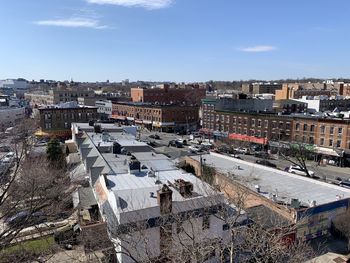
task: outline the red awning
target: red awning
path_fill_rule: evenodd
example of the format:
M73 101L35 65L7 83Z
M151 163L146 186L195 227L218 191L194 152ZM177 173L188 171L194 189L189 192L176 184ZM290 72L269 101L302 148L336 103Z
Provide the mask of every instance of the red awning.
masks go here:
M233 134L229 134L229 138L235 140L246 141L259 144L267 144L267 138L262 138L251 136L239 134L231 133Z

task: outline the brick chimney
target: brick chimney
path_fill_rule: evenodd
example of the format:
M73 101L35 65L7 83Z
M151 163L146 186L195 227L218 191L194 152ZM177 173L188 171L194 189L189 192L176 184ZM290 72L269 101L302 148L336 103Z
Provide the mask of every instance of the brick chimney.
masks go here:
M164 184L161 189L157 191L157 200L158 204L160 207L160 213L163 214L168 214L172 212L172 191L168 186Z

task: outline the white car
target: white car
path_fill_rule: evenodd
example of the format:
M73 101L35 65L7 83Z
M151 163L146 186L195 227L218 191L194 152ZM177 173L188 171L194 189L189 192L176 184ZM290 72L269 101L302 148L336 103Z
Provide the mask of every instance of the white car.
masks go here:
M307 176L307 174L303 168L299 166L293 165L291 165L288 170L288 172L299 175ZM313 171L309 170L308 170L309 175L312 177L316 174Z
M15 153L13 152L8 152L6 155L7 158L13 158L15 155Z

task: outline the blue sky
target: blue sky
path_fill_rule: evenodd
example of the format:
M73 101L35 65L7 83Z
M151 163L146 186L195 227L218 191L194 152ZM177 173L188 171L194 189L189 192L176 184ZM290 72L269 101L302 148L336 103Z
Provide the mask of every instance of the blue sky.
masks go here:
M211 80L268 79L307 77L350 77L350 16L345 14L350 8L350 1L346 0L1 0L0 7L0 78L54 79L58 80L73 79L77 81L119 81L127 78L131 80L174 81L204 81Z

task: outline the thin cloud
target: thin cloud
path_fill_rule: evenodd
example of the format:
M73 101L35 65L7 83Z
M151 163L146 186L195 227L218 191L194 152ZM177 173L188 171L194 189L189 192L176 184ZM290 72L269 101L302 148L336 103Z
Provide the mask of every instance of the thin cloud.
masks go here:
M265 45L260 45L256 46L243 48L241 48L238 50L245 52L250 52L254 53L261 52L268 52L272 51L277 50L277 47L273 46Z
M140 7L145 8L151 10L155 9L159 9L168 7L172 4L173 0L86 0L87 2L92 4L109 5L115 5L127 7Z
M102 29L107 28L109 27L105 25L101 25L99 20L95 19L87 18L82 18L76 17L74 18L62 19L44 20L33 22L36 24L42 26L51 26L62 27L79 28L83 28Z

